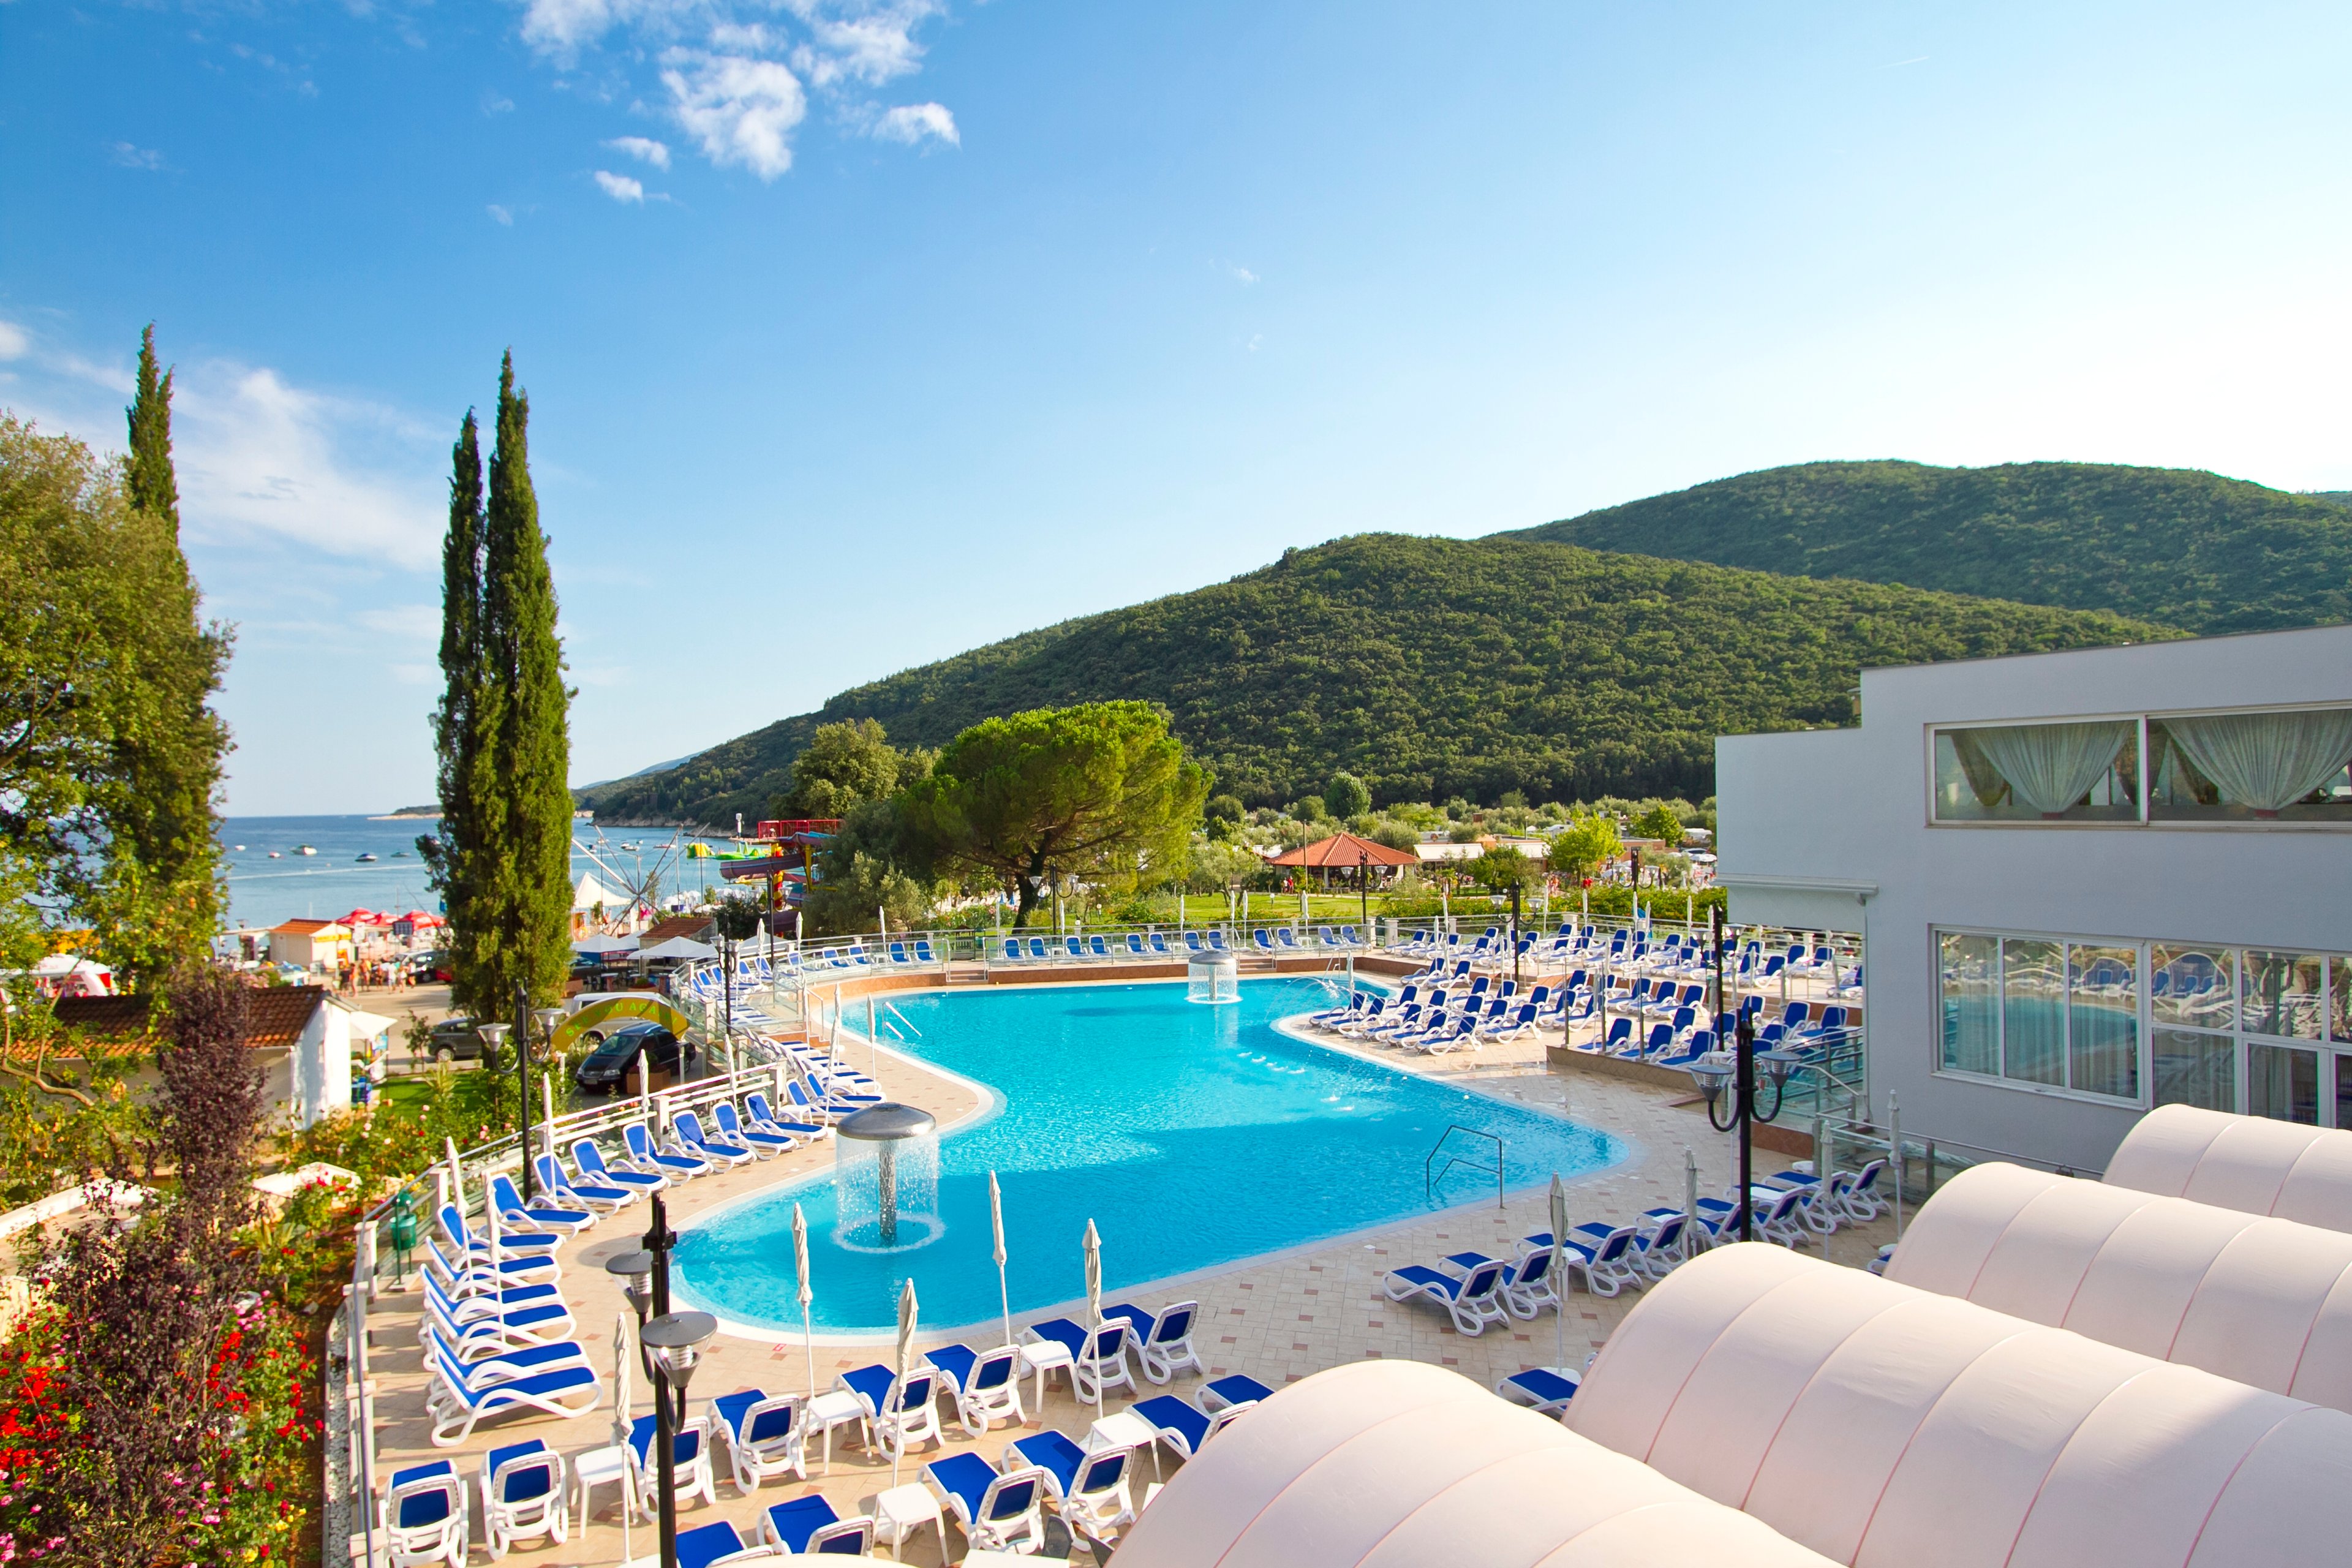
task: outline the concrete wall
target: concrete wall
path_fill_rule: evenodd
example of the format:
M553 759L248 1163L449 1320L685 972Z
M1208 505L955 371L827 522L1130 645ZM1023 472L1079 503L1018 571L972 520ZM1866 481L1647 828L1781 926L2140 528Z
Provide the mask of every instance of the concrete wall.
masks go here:
M1860 729L1719 739L1717 746L1721 868L1738 921L1859 930L1865 935L1873 1105L1883 1115L1889 1090L1900 1095L1905 1131L2092 1169L2101 1167L2143 1108L1937 1073L1939 1011L1934 927L2086 938L2191 941L2338 952L2352 951L2352 828L2304 825L1930 825L1930 725L2352 700L2352 626L1865 671Z

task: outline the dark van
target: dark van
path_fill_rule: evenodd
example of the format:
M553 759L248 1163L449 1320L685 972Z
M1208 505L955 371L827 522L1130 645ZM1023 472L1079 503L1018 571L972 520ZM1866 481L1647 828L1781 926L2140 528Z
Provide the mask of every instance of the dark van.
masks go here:
M594 1092L618 1091L642 1054L652 1072L667 1072L674 1081L679 1075L680 1046L673 1033L652 1021L627 1025L606 1037L594 1051L582 1061L575 1077L581 1089Z

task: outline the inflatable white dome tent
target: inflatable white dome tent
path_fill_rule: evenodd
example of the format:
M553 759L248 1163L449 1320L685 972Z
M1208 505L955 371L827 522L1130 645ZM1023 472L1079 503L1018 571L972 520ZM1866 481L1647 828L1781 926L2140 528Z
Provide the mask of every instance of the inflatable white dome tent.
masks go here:
M1704 1495L1742 1509L1793 1542L1857 1568L1964 1564L2005 1568L2203 1568L2340 1564L2348 1559L2342 1501L2352 1480L2352 1416L1759 1243L1713 1249L1675 1271L1628 1315L1594 1363L1569 1415L1574 1429Z
M2104 1184L2352 1233L2352 1131L2330 1130L2174 1105L2157 1108L2142 1117L2115 1152L2103 1176Z
M1888 1279L2165 1360L2340 1410L2352 1410L2352 1234L2004 1164L1988 1164L1953 1177L1920 1209L1885 1271Z
M1707 1500L1528 1410L1508 1405L1455 1373L1413 1363L1380 1361L1331 1368L1287 1387L1223 1432L1171 1480L1123 1540L1114 1560L1124 1568L1830 1568L1824 1561L1737 1510Z

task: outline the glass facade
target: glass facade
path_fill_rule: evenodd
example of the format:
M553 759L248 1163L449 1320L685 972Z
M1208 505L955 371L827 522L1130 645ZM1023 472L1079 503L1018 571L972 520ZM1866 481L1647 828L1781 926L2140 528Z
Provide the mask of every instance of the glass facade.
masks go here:
M2181 1104L2352 1128L2352 956L2186 943L1940 930L1936 934L1940 980L1937 1071L2134 1105Z
M1937 824L2281 825L2352 826L2352 706L2312 709L2160 714L1937 728L1932 732L1932 821Z

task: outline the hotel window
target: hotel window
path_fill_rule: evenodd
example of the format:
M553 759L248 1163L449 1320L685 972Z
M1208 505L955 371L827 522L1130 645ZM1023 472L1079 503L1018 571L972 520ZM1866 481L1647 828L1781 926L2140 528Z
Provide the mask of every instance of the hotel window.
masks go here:
M1939 932L1942 1027L1941 1069L2000 1079L2011 1082L2137 1102L2140 1095L2140 952L2138 947L1959 932Z
M2352 826L2352 707L2164 714L1936 729L1933 732L1933 821L1938 824L2285 825Z
M2179 1104L2352 1129L2352 955L2168 942L2126 942L1941 930L1936 933L1940 971L1938 1072L2130 1103Z

